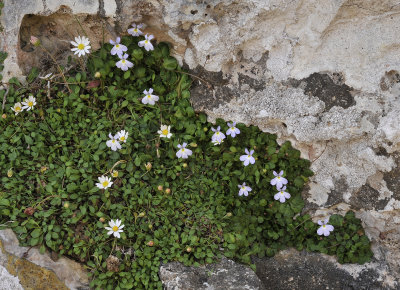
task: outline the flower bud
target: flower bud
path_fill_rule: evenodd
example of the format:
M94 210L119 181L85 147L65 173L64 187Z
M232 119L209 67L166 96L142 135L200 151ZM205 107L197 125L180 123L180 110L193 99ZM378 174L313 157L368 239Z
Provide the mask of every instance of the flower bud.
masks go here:
M141 212L138 216L140 217L144 217L145 216L145 212Z
M171 193L171 189L169 188L168 187L165 191L165 193L170 194Z
M152 165L149 161L145 166L146 170L149 171L151 170L152 166Z
M100 78L101 77L101 73L97 71L95 74L95 78Z
M229 211L226 215L227 217L231 217L232 215L231 211L230 213Z
M193 147L197 147L198 146L197 143L192 142L191 144L190 142L190 146Z
M119 174L117 170L113 170L111 174L113 178L114 176L114 178L118 177L118 173Z
M188 164L187 163L183 163L183 167L186 168L187 168Z
M13 172L11 168L7 171L7 175L10 179L13 175Z
M46 166L42 166L40 170L41 173L45 173L43 172L47 171L48 168Z
M207 132L208 130L207 126L206 128L205 126L203 129L204 132Z
M101 223L105 222L105 218L104 217L100 217L99 220Z
M35 208L31 207L29 207L25 209L24 212L25 214L30 215L30 216L34 214L35 210Z
M149 246L153 246L154 244L154 242L152 240L148 242L147 245Z
M189 253L193 250L192 249L191 247L187 247L186 251Z
M38 46L41 44L39 39L36 37L32 35L30 38L30 43L35 46L37 47Z
M69 203L67 202L64 203L64 208L69 208Z
M6 114L2 114L2 118L5 119L7 118L7 115Z
M60 113L61 111L60 107L59 109L58 107L57 112Z
M153 227L152 223L151 225L150 223L148 226L149 229L152 229Z
M164 190L163 189L163 186L161 185L160 185L156 188L160 191Z

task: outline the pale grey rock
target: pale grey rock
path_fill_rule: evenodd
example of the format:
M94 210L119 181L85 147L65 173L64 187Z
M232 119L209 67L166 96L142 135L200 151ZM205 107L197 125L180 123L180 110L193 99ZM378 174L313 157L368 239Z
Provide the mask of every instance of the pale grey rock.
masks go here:
M0 266L0 290L11 290L9 289L16 290L22 290L24 289L21 285L18 278L10 274L6 269L6 268L1 265Z
M279 143L289 140L301 151L303 157L312 161L311 169L316 173L310 180L309 189L304 195L307 205L314 217L354 209L362 220L367 234L373 241L375 256L383 263L387 263L389 272L400 276L398 261L400 253L398 245L388 238L382 239L382 232L390 231L393 239L400 235L398 223L400 206L400 177L398 153L400 149L400 57L400 28L400 6L397 0L369 1L356 0L308 1L261 0L225 1L220 0L200 1L179 0L175 1L159 0L95 0L78 1L6 0L1 19L4 30L0 35L0 49L10 53L5 63L4 81L13 76L22 76L34 54L21 49L20 29L23 16L29 14L39 15L43 23L63 5L65 14L89 15L99 17L82 24L88 29L94 48L99 45L95 40L99 38L97 22L104 21L107 37L123 34L133 22L143 22L147 33L155 34L157 41L169 41L179 62L212 85L212 90L196 79L192 91L192 102L196 109L207 113L210 121L220 118L259 126L263 131L277 134ZM58 49L64 46L43 34L44 39ZM74 34L78 32L68 21L57 26L64 26ZM70 35L61 41L68 44Z
M223 290L227 289L234 290L240 290L247 289L252 290L265 289L260 280L252 270L248 267L234 262L223 257L220 262L216 264L211 264L199 267L186 267L180 263L174 262L163 265L160 268L159 275L166 290L198 290L202 289L207 290Z
M40 254L39 249L35 247L36 248L23 247L19 246L19 242L16 236L10 228L5 230L0 230L0 238L4 252L0 254L0 265L6 266L8 262L8 254L15 256L16 258L25 259L30 262L46 269L53 271L62 282L64 282L67 287L71 289L87 289L89 283L87 274L82 265L69 259L62 257L56 261L50 258L50 253Z

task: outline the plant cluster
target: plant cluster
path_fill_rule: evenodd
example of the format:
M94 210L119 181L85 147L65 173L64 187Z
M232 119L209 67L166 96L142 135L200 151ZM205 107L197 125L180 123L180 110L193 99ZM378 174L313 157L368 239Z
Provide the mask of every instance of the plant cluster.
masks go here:
M332 215L329 220L334 231L323 236L317 234L318 227L309 216L301 214L304 204L301 195L304 185L312 174L309 161L300 158L300 153L287 142L279 146L275 135L263 133L256 127L217 120L217 130L207 120L206 114L194 112L190 102L190 77L170 54L168 43L160 43L150 49L151 38L138 33L142 27L133 26L130 36L105 44L88 58L86 69L71 70L65 77L67 84L60 77L37 79L37 70L28 77L28 86L21 85L17 80L11 80L4 113L9 115L1 119L0 146L0 170L1 174L0 195L0 212L1 222L15 231L22 245L39 246L42 253L47 249L85 263L92 278L90 286L101 289L162 289L162 284L158 276L159 264L177 260L188 266L214 262L223 255L251 265L251 255L272 256L280 250L289 247L337 255L340 262L364 263L371 258L370 242L364 234L360 221L350 211L344 216ZM14 104L30 95L35 98L35 106L28 112L13 115ZM85 55L89 44L84 38L75 41L77 54ZM277 177L287 180L279 188ZM33 87L33 81L41 84Z

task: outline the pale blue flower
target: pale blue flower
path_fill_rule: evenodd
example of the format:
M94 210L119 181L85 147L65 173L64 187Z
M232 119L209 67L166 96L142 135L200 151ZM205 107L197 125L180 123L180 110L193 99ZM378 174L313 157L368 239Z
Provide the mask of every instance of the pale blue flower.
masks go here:
M228 122L227 124L229 128L226 133L227 135L231 135L232 138L235 138L236 135L240 134L240 130L237 128L236 127L236 122L233 122L232 124Z
M138 36L143 35L143 32L140 30L143 26L143 24L138 24L137 26L134 22L134 24L132 24L132 28L130 28L126 31L133 36Z
M239 189L239 196L245 195L243 196L248 196L248 193L253 190L248 186L247 187L245 181L242 185L238 185Z
M271 186L272 185L276 185L276 187L279 191L282 186L287 184L288 182L288 180L282 176L284 173L282 169L278 175L274 170L273 173L275 177L275 178L270 181Z
M320 235L329 236L331 231L335 230L333 229L335 228L331 225L326 224L329 222L329 218L326 218L325 221L318 220L318 225L322 226L317 230L317 234Z
M186 148L187 144L188 143L183 143L182 145L178 144L177 146L179 149L176 154L177 157L180 158L187 159L191 154L192 156L192 152L191 150Z
M124 71L127 71L128 69L133 67L133 63L128 60L127 61L128 56L129 55L125 53L124 55L119 58L121 58L116 64L117 67Z
M279 192L274 195L274 199L277 200L278 200L282 203L284 203L287 198L288 200L291 196L288 192L284 191L286 190L286 186L285 186L281 188Z
M115 46L111 49L111 55L118 55L121 59L123 54L123 53L127 51L128 49L125 45L121 44L120 43L121 40L119 36L118 38L117 36L116 41L114 41L110 39L109 43Z
M217 141L222 142L222 140L226 138L225 135L221 132L220 131L220 126L218 126L217 129L214 129L212 126L212 131L215 132L213 136L212 137L212 142Z
M243 161L244 162L244 166L246 166L250 164L254 164L255 163L255 159L252 155L254 152L254 150L251 150L250 153L246 147L245 152L247 154L240 156L240 161Z

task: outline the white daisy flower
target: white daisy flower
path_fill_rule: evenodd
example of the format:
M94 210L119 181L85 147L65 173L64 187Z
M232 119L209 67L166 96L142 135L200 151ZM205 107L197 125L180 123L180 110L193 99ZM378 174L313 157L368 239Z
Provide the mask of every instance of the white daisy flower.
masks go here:
M124 225L121 225L121 220L119 220L117 219L116 221L112 220L109 223L109 227L105 227L106 230L108 230L108 235L114 235L114 237L120 238L120 233L124 232L123 231L122 228L124 228Z
M333 229L335 228L331 225L326 224L329 222L329 218L326 218L325 221L318 220L318 225L322 226L317 230L317 234L320 235L329 236L331 231L335 230Z
M161 138L170 138L172 135L172 133L170 133L171 126L163 125L161 125L161 127L159 131L156 132L160 135Z
M15 115L19 115L17 114L23 111L23 110L22 106L20 102L18 102L14 104L14 107L11 107L11 110L15 112Z
M117 139L119 138L118 134L113 137L110 132L109 135L110 140L107 141L106 144L109 148L110 147L113 151L117 151L117 150L122 148L118 140Z
M146 90L142 91L144 92L142 93L146 95L142 98L142 103L145 104L155 105L155 102L159 100L159 97L155 95L152 95L153 90L151 87L148 91Z
M143 24L138 24L137 26L134 22L134 24L132 24L132 28L130 28L126 31L133 36L138 36L143 35L143 32L140 30L143 26Z
M116 134L115 138L119 139L119 141L126 143L127 137L128 139L129 132L125 131L126 130L122 130L120 131Z
M116 66L122 70L127 72L128 68L132 68L133 67L133 63L128 60L127 61L128 56L129 55L125 53L124 55L119 58L121 58L117 63L116 61Z
M287 184L288 182L288 180L282 176L284 173L282 169L279 174L274 171L273 172L275 178L270 181L271 186L272 185L276 185L276 187L279 191L282 186Z
M177 151L176 156L179 158L187 159L191 154L192 156L192 152L191 150L186 148L187 144L188 143L183 143L182 145L178 144L177 146L180 150Z
M236 126L236 122L233 122L232 124L228 122L227 124L229 128L226 133L227 135L231 135L232 138L235 138L236 135L240 134L240 130L239 129L234 126Z
M111 39L109 40L110 44L114 45L112 49L111 50L111 55L115 55L117 54L122 60L123 53L127 51L128 49L125 45L121 44L120 43L121 40L119 36L118 38L117 36L116 41L114 41Z
M244 166L246 166L250 164L254 164L255 163L255 159L252 155L254 152L254 150L251 150L250 153L246 147L245 152L247 154L240 156L240 161L243 161L244 162Z
M285 192L286 188L286 186L285 186L281 188L279 192L274 195L274 199L277 200L278 200L282 203L284 203L286 199L288 199L292 196L287 192Z
M240 189L239 192L239 196L245 195L243 196L248 196L248 193L253 190L248 186L247 187L245 181L242 185L238 185L239 189Z
M147 33L145 36L145 40L139 41L138 45L139 47L143 47L143 45L146 50L147 51L154 50L154 48L151 42L151 40L155 37L152 35L148 36Z
M112 185L114 183L112 182L110 177L100 176L102 177L98 177L99 183L96 183L96 186L100 189L106 189Z
M21 108L24 110L26 109L28 111L32 109L33 109L33 108L36 104L36 99L31 95L23 102L22 103L23 107Z
M70 50L75 52L73 53L78 55L79 58L81 55L89 54L90 53L89 49L91 49L90 43L89 39L84 36L77 36L79 37L75 37L75 42L71 40L71 44L74 46L76 46Z

